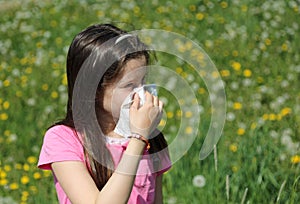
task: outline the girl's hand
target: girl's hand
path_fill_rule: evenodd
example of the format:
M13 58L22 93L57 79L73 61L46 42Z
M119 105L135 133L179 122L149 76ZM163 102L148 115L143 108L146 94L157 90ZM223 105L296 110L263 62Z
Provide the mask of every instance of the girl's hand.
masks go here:
M155 127L156 128L160 121L162 116L163 102L159 101L158 97L152 95L148 92L146 92L145 95L145 102L143 106L139 107L140 101L138 94L134 94L133 102L130 108L130 127L131 133L133 133L141 135L148 139L149 139L150 133L154 131Z

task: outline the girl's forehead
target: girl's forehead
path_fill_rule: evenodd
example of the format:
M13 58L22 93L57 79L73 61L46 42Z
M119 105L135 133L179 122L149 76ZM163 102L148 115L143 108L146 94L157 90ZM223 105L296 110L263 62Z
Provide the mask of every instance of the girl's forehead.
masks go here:
M139 57L141 58L133 59L129 60L125 65L122 72L122 78L130 78L135 77L141 75L145 75L147 70L146 65L146 61L145 57Z

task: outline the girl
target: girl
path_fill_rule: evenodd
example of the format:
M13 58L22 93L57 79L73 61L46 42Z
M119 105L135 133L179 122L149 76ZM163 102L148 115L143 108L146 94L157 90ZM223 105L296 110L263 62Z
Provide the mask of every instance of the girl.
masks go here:
M48 129L45 135L38 164L39 169L52 170L59 203L114 203L162 203L162 174L170 168L171 164L167 150L167 144L162 134L155 128L161 117L163 103L156 97L146 91L144 105L140 103L140 97L134 90L143 85L147 71L145 66L149 64L150 53L145 45L136 36L129 34L110 24L92 25L81 32L74 38L69 50L67 59L68 100L66 117ZM98 70L101 75L92 101L83 99L77 100L76 80L84 70L86 76L89 70ZM131 136L118 135L114 130L120 118L120 112L122 104L126 97L132 100L129 112L129 123ZM87 116L85 110L92 104L96 116L94 120ZM90 124L96 121L99 130ZM89 84L88 80L83 83Z

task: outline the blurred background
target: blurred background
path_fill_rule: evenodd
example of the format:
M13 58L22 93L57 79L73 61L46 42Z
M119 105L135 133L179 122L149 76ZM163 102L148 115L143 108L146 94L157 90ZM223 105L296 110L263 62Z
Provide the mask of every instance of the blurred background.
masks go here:
M161 29L178 33L190 39L201 46L211 58L219 72L225 85L227 104L226 121L222 136L214 152L204 160L199 161L199 152L210 123L210 109L209 94L203 81L192 78L195 74L188 64L162 53L158 53L158 63L172 69L194 87L201 111L201 122L198 128L199 132L191 147L163 178L164 203L300 203L300 44L300 0L249 1L243 0L222 1L204 0L167 1L163 0L135 1L131 0L113 1L76 0L72 1L0 0L0 7L0 203L57 203L51 172L38 170L36 166L44 133L49 126L64 116L67 97L65 65L67 49L76 33L94 23L112 23L128 31L146 28ZM170 144L181 119L193 117L193 112L182 113L178 106L168 102L169 96L165 96L167 101L165 109L165 118L160 124ZM193 130L187 129L187 134Z

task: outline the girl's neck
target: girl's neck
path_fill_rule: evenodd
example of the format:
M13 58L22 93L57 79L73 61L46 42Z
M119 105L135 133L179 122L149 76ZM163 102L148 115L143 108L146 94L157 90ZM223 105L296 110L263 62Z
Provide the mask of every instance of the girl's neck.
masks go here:
M105 135L111 137L120 138L123 137L119 135L114 132L114 129L116 125L116 121L115 120L112 116L111 114L105 113L101 113L100 115L102 116L100 120L98 121L100 121L100 125L102 130L104 134Z

